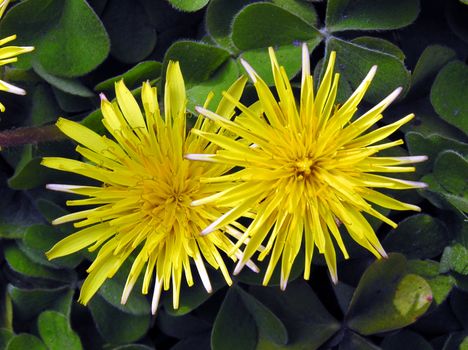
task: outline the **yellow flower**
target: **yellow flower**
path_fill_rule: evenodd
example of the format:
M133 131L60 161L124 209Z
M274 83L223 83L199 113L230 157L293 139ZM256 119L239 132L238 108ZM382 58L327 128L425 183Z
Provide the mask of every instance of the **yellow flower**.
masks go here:
M0 66L15 62L18 60L16 56L34 50L34 47L9 46L3 47L2 46L16 39L16 35L12 35L0 40ZM2 80L0 80L0 91L4 91L20 95L25 95L25 90L21 89ZM0 4L0 18L2 17L10 1L11 0L3 0ZM6 111L4 105L0 102L0 111L2 112Z
M421 210L417 206L401 202L378 192L373 188L403 189L422 188L425 184L397 179L377 174L414 171L415 168L401 165L423 161L427 157L375 157L379 151L403 144L401 139L389 142L384 139L413 118L411 114L394 123L366 132L382 118L382 113L402 90L397 89L381 102L362 115L353 119L358 104L363 97L376 71L375 65L345 104L335 105L339 74L333 74L335 52L331 53L326 71L317 92L313 91L313 79L310 73L309 51L304 43L300 98L298 106L284 68L279 66L272 47L269 51L278 100L265 83L247 62L242 62L256 89L260 101L248 108L226 94L225 97L235 102L242 114L232 120L198 106L197 111L217 123L223 129L237 136L235 143L221 135L203 130L191 130L197 135L220 146L221 149L211 154L188 154L188 159L209 161L215 164L240 167L240 171L219 177L204 177L203 182L217 184L220 189L218 193L193 202L194 206L209 204L213 205L232 206L230 210L213 222L202 233L207 234L243 216L252 217L252 222L235 247L247 243L242 258L237 265L234 274L238 273L261 245L267 244L258 257L260 261L270 254L270 258L263 282L266 286L281 256L281 288L285 290L292 265L303 243L305 249L304 278L309 280L312 257L315 247L324 255L333 281L337 281L335 243L340 248L344 257L349 258L338 227L343 224L352 238L379 258L387 256L376 235L362 213L366 213L396 227L395 223L377 211L372 204L396 210Z
M218 176L230 170L231 166L206 164L188 161L183 154L206 150L213 151L218 147L193 135L186 135L186 93L183 79L178 62L170 62L167 69L164 99L164 119L160 114L156 89L145 82L142 87L143 114L135 99L122 81L116 83L116 103L111 103L103 97L101 106L104 126L116 141L100 135L79 124L65 119L59 119L57 125L61 131L80 144L76 149L87 161L83 162L70 159L49 157L42 160L45 166L82 175L102 182L103 186L84 186L49 184L49 189L81 195L88 198L66 201L69 206L91 205L96 207L60 217L52 223L56 224L77 221L74 225L80 230L57 243L46 255L51 259L76 252L86 247L91 251L99 249L97 256L88 270L89 274L81 289L80 301L85 305L107 278L111 278L130 255L138 250L122 294L122 303L124 303L146 264L141 292L147 294L153 274L155 284L153 293L152 312L156 312L162 289L167 290L172 286L173 308L178 308L181 280L183 272L189 286L193 286L192 261L207 291L212 289L204 262L221 271L228 285L232 282L220 252L233 251L234 245L231 236L240 238L242 227L237 224L229 225L207 237L200 235L201 230L223 213L221 209L211 205L192 207L190 202L214 194L217 186L200 183L199 178ZM233 102L223 98L217 107L217 113L227 118L233 116L235 106ZM230 87L229 92L234 98L240 98L247 78L240 78ZM196 127L207 132L216 130L216 125L199 116L195 123Z

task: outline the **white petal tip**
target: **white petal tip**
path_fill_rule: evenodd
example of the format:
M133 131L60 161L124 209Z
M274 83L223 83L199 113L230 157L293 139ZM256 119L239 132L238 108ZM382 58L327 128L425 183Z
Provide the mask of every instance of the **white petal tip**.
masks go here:
M202 199L198 200L195 200L190 203L190 205L194 207L197 206L203 205L204 203ZM204 231L207 229L205 228L206 229L202 231Z
M399 180L415 188L419 188L423 189L428 187L428 185L426 183L417 181L401 180Z
M200 106L196 106L195 109L199 114L205 115L207 111L206 109Z
M331 273L330 275L332 282L334 285L338 284L338 275L337 277L336 273Z
M310 75L310 57L307 45L305 42L302 45L302 71L303 77Z
M75 189L80 188L80 186L72 185L54 184L46 184L46 189L62 192L69 192Z
M135 282L130 282L132 283L127 283L124 288L121 299L121 304L126 304L131 292L132 291L135 284Z
M120 303L123 305L125 305L127 303L129 295L130 295L131 290L133 286L125 289L124 290L124 291L122 295Z
M424 155L420 156L415 156L411 157L413 163L417 163L426 161L430 158L427 156Z
M381 255L382 258L387 259L388 257L387 253L386 252L382 246L379 246L375 247L380 255Z
M1 81L1 85L3 85L4 86L6 91L17 95L26 95L26 91L23 89L15 86L4 81Z
M288 283L287 279L286 279L282 277L281 276L280 285L280 289L283 291L285 291L287 287L287 283Z
M236 266L233 272L233 276L234 274L235 276L239 274L242 270L245 265L246 264L241 261L243 260L239 260L239 261Z
M403 89L402 87L399 87L397 88L386 98L390 100L389 104L390 103L393 102L400 94L401 93Z
M184 158L188 160L199 161L212 161L212 158L216 155L212 154L186 154L185 153Z
M375 75L377 71L378 67L377 65L373 65L369 71L369 75L368 76L372 79Z
M151 307L151 311L152 315L156 315L162 290L163 285L162 281L159 280L157 276L155 278L155 284L152 299Z
M206 228L200 232L201 237L202 236L205 236L211 233L212 231L213 233L213 229L209 227Z
M250 260L245 264L250 268L249 269L255 273L259 273L260 271L259 267L254 263Z
M252 67L248 62L241 58L240 61L246 71L250 77L254 84L255 83L257 82L256 73L254 69Z
M104 93L100 93L99 96L101 101L108 101L108 100Z

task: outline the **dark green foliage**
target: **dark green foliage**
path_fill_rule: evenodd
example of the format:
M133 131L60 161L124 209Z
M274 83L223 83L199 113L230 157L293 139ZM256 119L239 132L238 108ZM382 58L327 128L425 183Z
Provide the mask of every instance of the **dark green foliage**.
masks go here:
M25 0L11 3L0 23L0 38L17 33L14 45L35 45L35 51L19 57L19 61L2 68L2 79L27 89L27 96L0 95L8 110L0 116L0 143L9 132L40 126L0 151L0 350L98 350L193 349L238 350L302 349L375 350L435 350L468 349L468 159L468 5L466 0L401 0L269 0ZM302 41L308 42L315 85L321 78L330 51L337 51L336 71L341 75L337 101L344 102L374 64L378 66L377 74L356 115L360 115L400 85L404 93L384 114L381 126L413 112L417 117L394 136L407 142L397 155L428 155L428 161L416 165L416 172L404 178L425 181L429 188L395 195L422 208L421 213L391 211L383 213L399 224L395 230L377 221L370 221L390 258L377 261L359 246L350 244L350 260L338 259L339 283L332 285L323 262L316 251L310 281L303 281L303 255L297 256L286 292L279 289L279 271L275 271L268 287L261 286L267 260L259 263L260 275L245 269L228 289L218 271L209 271L214 293L206 293L197 275L191 288L182 283L179 310L173 310L171 292L163 294L156 318L150 315L149 297L140 294L141 280L136 285L125 307L119 303L129 266L106 283L86 307L77 303L79 290L94 253L84 250L69 257L48 261L43 254L58 241L76 229L70 224L54 227L49 222L65 213L65 196L45 190L45 183L86 183L82 178L49 170L39 165L42 156L77 157L72 142L40 140L40 133L60 116L78 121L103 134L98 94L104 92L109 100L114 99L114 83L122 78L137 97L143 81L149 81L163 92L168 60L179 60L185 78L189 111L204 103L209 91L216 93L210 105L214 106L228 86L244 73L239 59L246 59L271 86L273 82L267 48L273 45L278 59L296 88L300 81ZM254 100L250 85L245 92L246 103Z

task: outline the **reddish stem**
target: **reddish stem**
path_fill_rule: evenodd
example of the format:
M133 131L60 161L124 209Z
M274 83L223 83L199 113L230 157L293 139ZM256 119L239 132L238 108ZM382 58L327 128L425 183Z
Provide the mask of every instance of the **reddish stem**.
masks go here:
M66 138L55 125L47 125L49 126L35 127L27 127L15 129L0 131L0 147L8 147L19 146L27 144L35 144L43 142L56 141Z

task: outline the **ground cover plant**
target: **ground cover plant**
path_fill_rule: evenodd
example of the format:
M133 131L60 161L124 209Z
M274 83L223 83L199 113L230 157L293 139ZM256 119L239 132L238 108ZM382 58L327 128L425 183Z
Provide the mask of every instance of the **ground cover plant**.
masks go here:
M463 0L270 0L21 0L0 3L0 111L0 349L216 349L413 349L468 349L468 160L468 3Z

